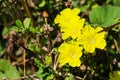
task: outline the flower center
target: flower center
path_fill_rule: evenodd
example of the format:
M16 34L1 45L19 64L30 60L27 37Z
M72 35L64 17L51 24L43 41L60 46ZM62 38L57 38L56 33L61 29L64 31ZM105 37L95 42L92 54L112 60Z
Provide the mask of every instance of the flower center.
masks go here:
M76 58L76 54L74 52L73 57L74 58Z
M85 37L88 37L86 39L88 40L89 44L95 44L95 35L93 34L89 34Z
M76 54L74 50L72 48L71 51L69 55L72 59L75 59L76 58Z
M90 41L91 44L94 44L95 42L94 38L93 40L92 38Z

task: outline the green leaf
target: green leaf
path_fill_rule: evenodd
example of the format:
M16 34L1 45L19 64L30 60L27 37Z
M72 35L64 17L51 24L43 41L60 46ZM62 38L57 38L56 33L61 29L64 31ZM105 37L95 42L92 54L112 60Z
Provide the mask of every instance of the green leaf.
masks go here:
M111 2L111 0L107 0L106 2L107 4Z
M2 80L2 77L5 77L9 79L14 79L20 77L20 76L17 71L15 67L14 68L8 60L0 59L0 80Z
M118 20L120 17L120 7L112 6L100 6L96 8L91 11L89 17L91 23L100 25L102 27L108 27L113 24L115 24L117 18Z
M15 21L15 22L18 27L22 27L24 25L22 23L19 19Z
M36 75L37 77L42 78L46 76L48 74L44 73L43 74L43 69L45 68L39 68L39 69L36 73Z
M50 56L46 56L45 58L45 62L46 64L50 64L52 61Z
M4 46L3 42L0 41L0 55L3 50L4 48L3 44Z
M28 49L29 49L34 52L38 52L36 53L40 52L40 49L37 44L36 46L31 40L28 45Z
M113 0L113 5L118 6L120 6L120 0Z
M108 48L107 50L109 53L110 54L116 54L116 51L112 49Z
M46 3L45 0L42 0L39 5L39 7L44 7Z
M16 27L18 26L13 26L12 29L13 30L17 32L21 32L21 28Z
M118 29L120 32L120 26L119 24Z
M9 31L8 27L7 26L5 27L4 28L2 32L2 36L5 36Z
M40 33L41 32L41 28L40 28L36 26L37 27L30 27L29 30L30 32L35 33Z
M73 78L75 77L71 74L69 76L64 79L67 80L75 80Z
M0 79L3 80L2 78L6 75L1 72L0 73Z
M36 33L36 29L34 27L30 27L30 30L32 33Z
M47 76L46 80L52 80L54 77L54 75L52 74L48 76Z
M25 28L28 29L30 25L31 21L31 19L29 18L25 18L25 20L23 22Z
M120 62L118 62L118 66L120 69Z
M80 7L80 11L83 12L87 10L90 6L91 5L84 5Z
M36 58L35 57L34 61L37 65L38 68L41 68L45 66Z

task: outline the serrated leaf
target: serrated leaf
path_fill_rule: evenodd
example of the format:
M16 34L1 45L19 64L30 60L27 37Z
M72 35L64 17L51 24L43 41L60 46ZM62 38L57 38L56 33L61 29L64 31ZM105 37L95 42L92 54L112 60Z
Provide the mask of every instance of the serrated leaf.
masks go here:
M15 21L15 22L18 27L22 27L24 25L22 23L19 19Z
M96 8L91 11L89 17L91 23L100 25L102 27L108 27L113 24L115 24L116 20L116 19L120 19L120 7L114 6L100 6Z
M14 68L8 60L0 59L0 74L1 72L0 76L0 80L2 80L2 77L5 77L9 79L14 79L20 77L20 76L17 71L15 67Z
M29 28L31 21L31 19L29 18L25 18L25 20L23 22L24 27L27 29Z

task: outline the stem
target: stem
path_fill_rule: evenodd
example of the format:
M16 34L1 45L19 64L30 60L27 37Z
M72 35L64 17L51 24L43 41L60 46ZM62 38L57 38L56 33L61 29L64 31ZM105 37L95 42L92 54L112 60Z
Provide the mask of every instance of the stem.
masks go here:
M26 50L24 50L23 57L24 69L24 76L26 76ZM24 40L24 46L27 47L27 42L29 37L27 35L26 38Z
M14 20L15 20L14 13L14 12L11 5L9 1L5 2L7 1L4 2L7 7L8 10L10 15L13 19Z
M31 18L32 23L31 24L33 28L34 25L34 21L30 11L27 5L26 0L21 0L21 2L26 12L28 17Z
M116 53L118 54L119 53L119 49L118 42L117 43L116 39L114 39L114 43L116 48Z
M24 67L24 76L26 76L26 61L25 63L26 59L25 58L26 52L24 49L23 59Z
M112 25L108 27L103 29L104 30L99 31L98 33L105 31L111 30L112 28L120 24L120 22L117 23Z
M49 53L51 53L52 47L52 43L50 35L50 33L46 33L48 34L48 49ZM48 21L46 17L45 20L45 25L48 26L48 22L46 21Z
M58 55L60 54L56 53L55 58L53 64L53 69L55 72L58 65ZM52 53L54 50L53 48Z
M85 74L82 80L86 80L85 79L87 76L87 74Z

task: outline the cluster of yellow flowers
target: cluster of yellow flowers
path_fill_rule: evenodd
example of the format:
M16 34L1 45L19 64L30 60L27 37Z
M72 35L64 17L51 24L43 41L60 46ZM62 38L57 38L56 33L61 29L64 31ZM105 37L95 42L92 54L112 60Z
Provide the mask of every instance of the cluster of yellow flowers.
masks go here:
M106 47L106 42L104 38L105 36L105 32L99 32L104 29L100 28L102 27L98 27L94 28L89 25L86 25L84 26L85 21L86 20L77 15L80 13L80 10L76 8L72 9L68 8L66 8L57 15L54 21L56 23L54 24L59 24L60 30L62 33L62 39L65 40L69 38L70 36L72 39L73 40L66 42L65 42L59 46L58 50L60 53L59 57L58 58L59 61L61 66L67 63L73 67L80 66L81 63L80 58L82 55L82 51L83 49L88 52L93 53L95 50L95 48L104 49L105 45Z
M120 71L112 71L114 72L110 72L109 75L110 79L108 80L120 80Z

